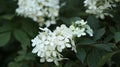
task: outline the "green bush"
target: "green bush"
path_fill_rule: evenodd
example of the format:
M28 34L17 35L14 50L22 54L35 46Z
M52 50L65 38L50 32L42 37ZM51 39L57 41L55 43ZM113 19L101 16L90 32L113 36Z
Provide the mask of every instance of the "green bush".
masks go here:
M106 16L105 15L105 19L96 18L96 16L95 15L86 13L85 10L88 8L84 7L84 5L83 0L60 0L62 5L63 4L66 3L60 8L59 15L57 19L57 24L53 25L50 26L49 29L53 30L57 27L55 26L60 26L61 24L65 24L68 26L70 26L71 25L73 21L79 20L81 18L87 21L88 25L90 26L94 33L93 32L93 37L88 36L84 36L79 38L76 38L75 41L76 45L77 53L74 52L69 50L64 50L62 53L63 56L70 59L66 60L63 60L59 62L59 66L58 67L120 67L120 22L120 4L119 2L115 3L117 4L117 6L110 9L111 10L105 10L108 12L112 14L113 16L114 17ZM18 7L17 2L19 1L13 0L0 0L0 52L1 50L0 57L0 67L57 67L54 63L47 63L49 62L42 63L39 61L40 57L37 57L37 55L32 53L33 46L32 48L31 44L31 39L35 38L38 34L39 30L39 24L31 19L30 18L26 18L22 16L18 16L18 15L15 11ZM43 26L41 27L46 27L44 26Z

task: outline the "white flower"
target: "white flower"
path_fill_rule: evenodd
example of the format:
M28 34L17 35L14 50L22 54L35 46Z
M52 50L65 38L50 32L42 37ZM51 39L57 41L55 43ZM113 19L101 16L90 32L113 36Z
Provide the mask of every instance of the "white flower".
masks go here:
M80 29L79 27L76 27L72 25L71 24L70 28L73 32L73 35L77 35L77 37L81 37L83 34L83 36L86 35L85 30L85 28Z
M63 37L66 44L65 45L61 45L61 47L67 47L67 48L71 47L73 51L77 52L76 51L76 47L74 43L74 41L73 32L70 28L65 25L61 25L61 26L56 28L56 30L54 30L54 33L57 33L55 34ZM72 41L73 43L71 43ZM62 50L61 48L60 50ZM62 42L61 41L61 43L62 43ZM72 44L69 44L70 43Z
M88 26L90 25L86 25L86 32L91 36L93 36L93 30Z
M115 7L115 4L112 3L114 3L113 0L85 0L84 2L84 6L87 7L86 13L97 15L95 16L98 18L104 19L106 15L107 16L114 17L109 13L105 11L111 9L111 7Z
M46 62L44 61L50 62L54 62L52 61L58 62L58 60L62 59L62 55L56 50L57 44L54 43L54 42L56 38L54 35L49 29L45 28L44 29L40 28L40 29L44 31L42 32L40 32L39 35L36 36L32 41L32 46L34 46L35 47L32 52L33 53L37 53L38 56L41 57L40 62Z
M37 53L38 56L41 57L40 62L45 62L45 61L49 62L53 62L57 65L58 65L58 61L65 59L60 53L64 50L62 49L68 48L72 48L72 50L76 51L76 46L75 48L74 40L72 40L72 36L71 32L73 32L65 25L61 25L61 26L56 28L53 32L46 28L39 28L44 31L43 32L39 32L39 34L33 39L32 40L32 45L34 48L32 52L33 53Z
M87 32L90 36L93 36L93 32L91 28L90 29L89 25L86 24L88 23L83 20L80 21L77 21L72 25L69 27L65 26L67 25L62 24L61 26L57 27L56 28L53 32L47 28L39 28L44 32L39 32L39 34L33 39L32 40L32 45L34 48L32 51L32 53L37 53L37 57L38 55L41 59L40 58L40 62L53 62L57 65L59 64L58 62L64 59L68 59L67 58L63 58L63 56L61 54L62 51L67 48L71 48L71 50L74 50L72 51L77 52L76 50L76 46L74 41L74 37L76 36L78 37L85 36Z
M55 24L56 22L56 17L58 16L59 12L59 8L60 8L59 4L59 0L18 0L18 9L17 7L16 11L18 14L19 15L26 17L28 17L39 23L40 27L41 26L45 24L47 27L51 25L51 24ZM48 19L45 19L46 18Z
M78 37L85 36L87 32L90 36L93 36L93 31L92 30L87 23L88 22L83 20L79 20L77 21L72 25L70 27L71 31L72 29L73 35L76 35Z
M115 0L116 2L120 2L120 0Z

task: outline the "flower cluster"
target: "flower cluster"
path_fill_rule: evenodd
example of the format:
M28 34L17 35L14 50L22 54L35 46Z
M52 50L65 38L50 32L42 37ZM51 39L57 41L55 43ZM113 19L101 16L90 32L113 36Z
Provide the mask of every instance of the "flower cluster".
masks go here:
M43 31L44 32L40 32L38 36L37 36L31 41L33 42L32 46L36 46L35 47L32 52L35 53L37 53L38 56L41 57L40 61L43 62L45 62L45 60L48 62L53 62L57 65L58 65L58 61L62 60L63 59L61 54L59 53L63 51L63 49L68 48L74 47L72 48L76 49L75 48L71 43L72 35L67 36L68 33L70 33L72 32L68 30L70 29L64 25L61 25L61 27L57 27L55 31L53 31L53 32L46 28L43 29L41 28Z
M26 17L28 17L39 23L40 27L41 26L45 24L47 27L51 25L51 24L55 24L56 22L56 17L58 16L59 12L59 8L60 8L59 4L59 0L18 0L18 9L17 7L16 11L18 14L19 15Z
M111 7L115 7L114 1L112 0L85 0L84 2L84 6L87 7L86 13L97 15L95 16L98 18L104 19L106 17L104 16L109 16L113 17L111 14L105 11L106 10L110 9ZM116 0L116 1L117 1L118 0Z
M41 57L40 62L45 62L45 61L49 62L53 62L57 65L60 63L58 63L60 60L67 59L62 57L64 56L60 53L64 50L64 49L69 48L75 52L77 52L76 49L75 43L74 41L74 37L76 36L78 37L85 36L87 32L91 37L93 34L92 28L91 30L88 24L87 26L87 22L84 22L84 20L80 20L82 21L77 21L72 25L69 27L67 27L67 26L63 24L59 27L55 27L57 28L53 31L52 31L47 28L39 28L43 31L42 32L38 32L40 33L33 39L32 40L32 46L35 47L32 52L33 53L37 53L38 56Z
M87 26L87 21L81 20L82 21L77 21L72 25L70 27L71 31L72 29L73 35L76 35L78 37L85 36L87 32L90 36L93 36L93 32L91 28L90 28L88 24Z
M120 2L120 0L115 0L115 2Z

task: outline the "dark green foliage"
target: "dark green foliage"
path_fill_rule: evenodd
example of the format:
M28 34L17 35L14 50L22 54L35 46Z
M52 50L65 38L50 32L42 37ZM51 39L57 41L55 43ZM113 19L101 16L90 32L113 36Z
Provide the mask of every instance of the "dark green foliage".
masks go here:
M66 2L66 5L61 7L60 12L60 14L57 21L60 22L58 25L63 24L63 23L69 26L72 22L76 20L85 19L93 30L94 31L94 35L93 37L87 36L82 37L75 40L77 49L77 53L76 54L72 52L68 51L70 53L63 52L63 55L67 56L70 58L67 60L61 61L59 67L103 67L105 66L103 65L108 65L104 67L110 67L108 66L111 65L114 67L120 67L120 23L120 6L113 8L115 10L111 13L115 16L113 18L107 17L104 20L98 19L93 15L89 15L85 13L85 8L82 6L84 5L83 2L85 0L61 0L61 2ZM26 18L16 15L15 10L17 7L17 1L15 0L0 0L0 67L57 67L52 63L40 63L39 58L35 55L30 52L32 52L31 39L33 39L38 33L39 29L39 25L31 19L30 18ZM115 62L113 63L108 63L110 62Z
M115 32L115 37L114 35L115 41L115 42L119 42L120 40L120 32Z
M84 63L86 56L86 51L82 48L80 48L76 51L78 51L76 55L81 62Z
M6 33L1 33L0 36L0 47L4 46L5 45L9 42L11 36L11 32L4 32Z

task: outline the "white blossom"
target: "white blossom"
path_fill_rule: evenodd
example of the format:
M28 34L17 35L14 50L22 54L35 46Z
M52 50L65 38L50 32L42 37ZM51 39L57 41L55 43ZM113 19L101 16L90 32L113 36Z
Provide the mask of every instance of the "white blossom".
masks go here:
M112 14L111 14L105 11L111 9L113 7L115 7L114 1L112 0L85 0L84 2L84 6L87 7L86 13L97 15L95 16L98 18L104 19L106 15L107 16L113 17Z
M63 49L67 48L71 48L75 50L76 50L74 42L72 44L71 42L72 38L72 34L68 36L66 35L70 33L71 33L71 32L67 26L63 25L60 25L62 26L56 28L53 32L46 28L42 29L42 28L40 29L44 31L43 32L39 32L39 34L33 39L32 40L32 45L34 48L32 52L33 53L37 53L38 56L41 57L40 62L45 62L45 61L49 62L53 62L57 65L58 65L58 61L65 59L66 58L62 58L64 57L60 54L63 50Z
M120 2L120 0L115 0L115 2Z
M59 0L18 0L18 9L17 7L16 11L18 14L19 15L26 17L28 17L39 23L40 27L41 26L45 24L47 27L51 25L51 24L55 24L56 22L56 18L59 14L59 8L60 8L59 4Z
M76 52L76 47L73 39L74 39L73 35L73 31L68 27L65 25L61 25L61 26L56 28L56 30L54 30L54 33L57 33L55 34L63 37L65 42L70 42L71 44L72 45L68 44L62 45L60 46L65 46L69 48L69 47L73 48L71 49Z
M64 58L62 54L60 53L63 52L64 49L69 48L76 53L77 52L76 50L76 46L74 41L74 37L76 36L78 37L85 36L87 32L90 36L93 36L93 32L91 28L90 29L89 25L86 24L88 23L83 20L80 21L73 22L75 23L69 27L67 27L67 26L63 24L60 26L56 27L56 28L53 32L47 28L39 28L43 31L42 32L38 32L40 33L33 39L32 40L32 45L34 48L32 51L32 53L37 53L37 57L38 55L41 59L40 58L40 62L53 62L57 65L59 64L58 62L64 59L66 59L68 58Z
M79 20L77 21L72 25L70 27L71 31L72 29L73 35L76 35L78 37L85 36L87 32L90 36L93 36L93 31L92 30L87 23L88 22L83 20Z

